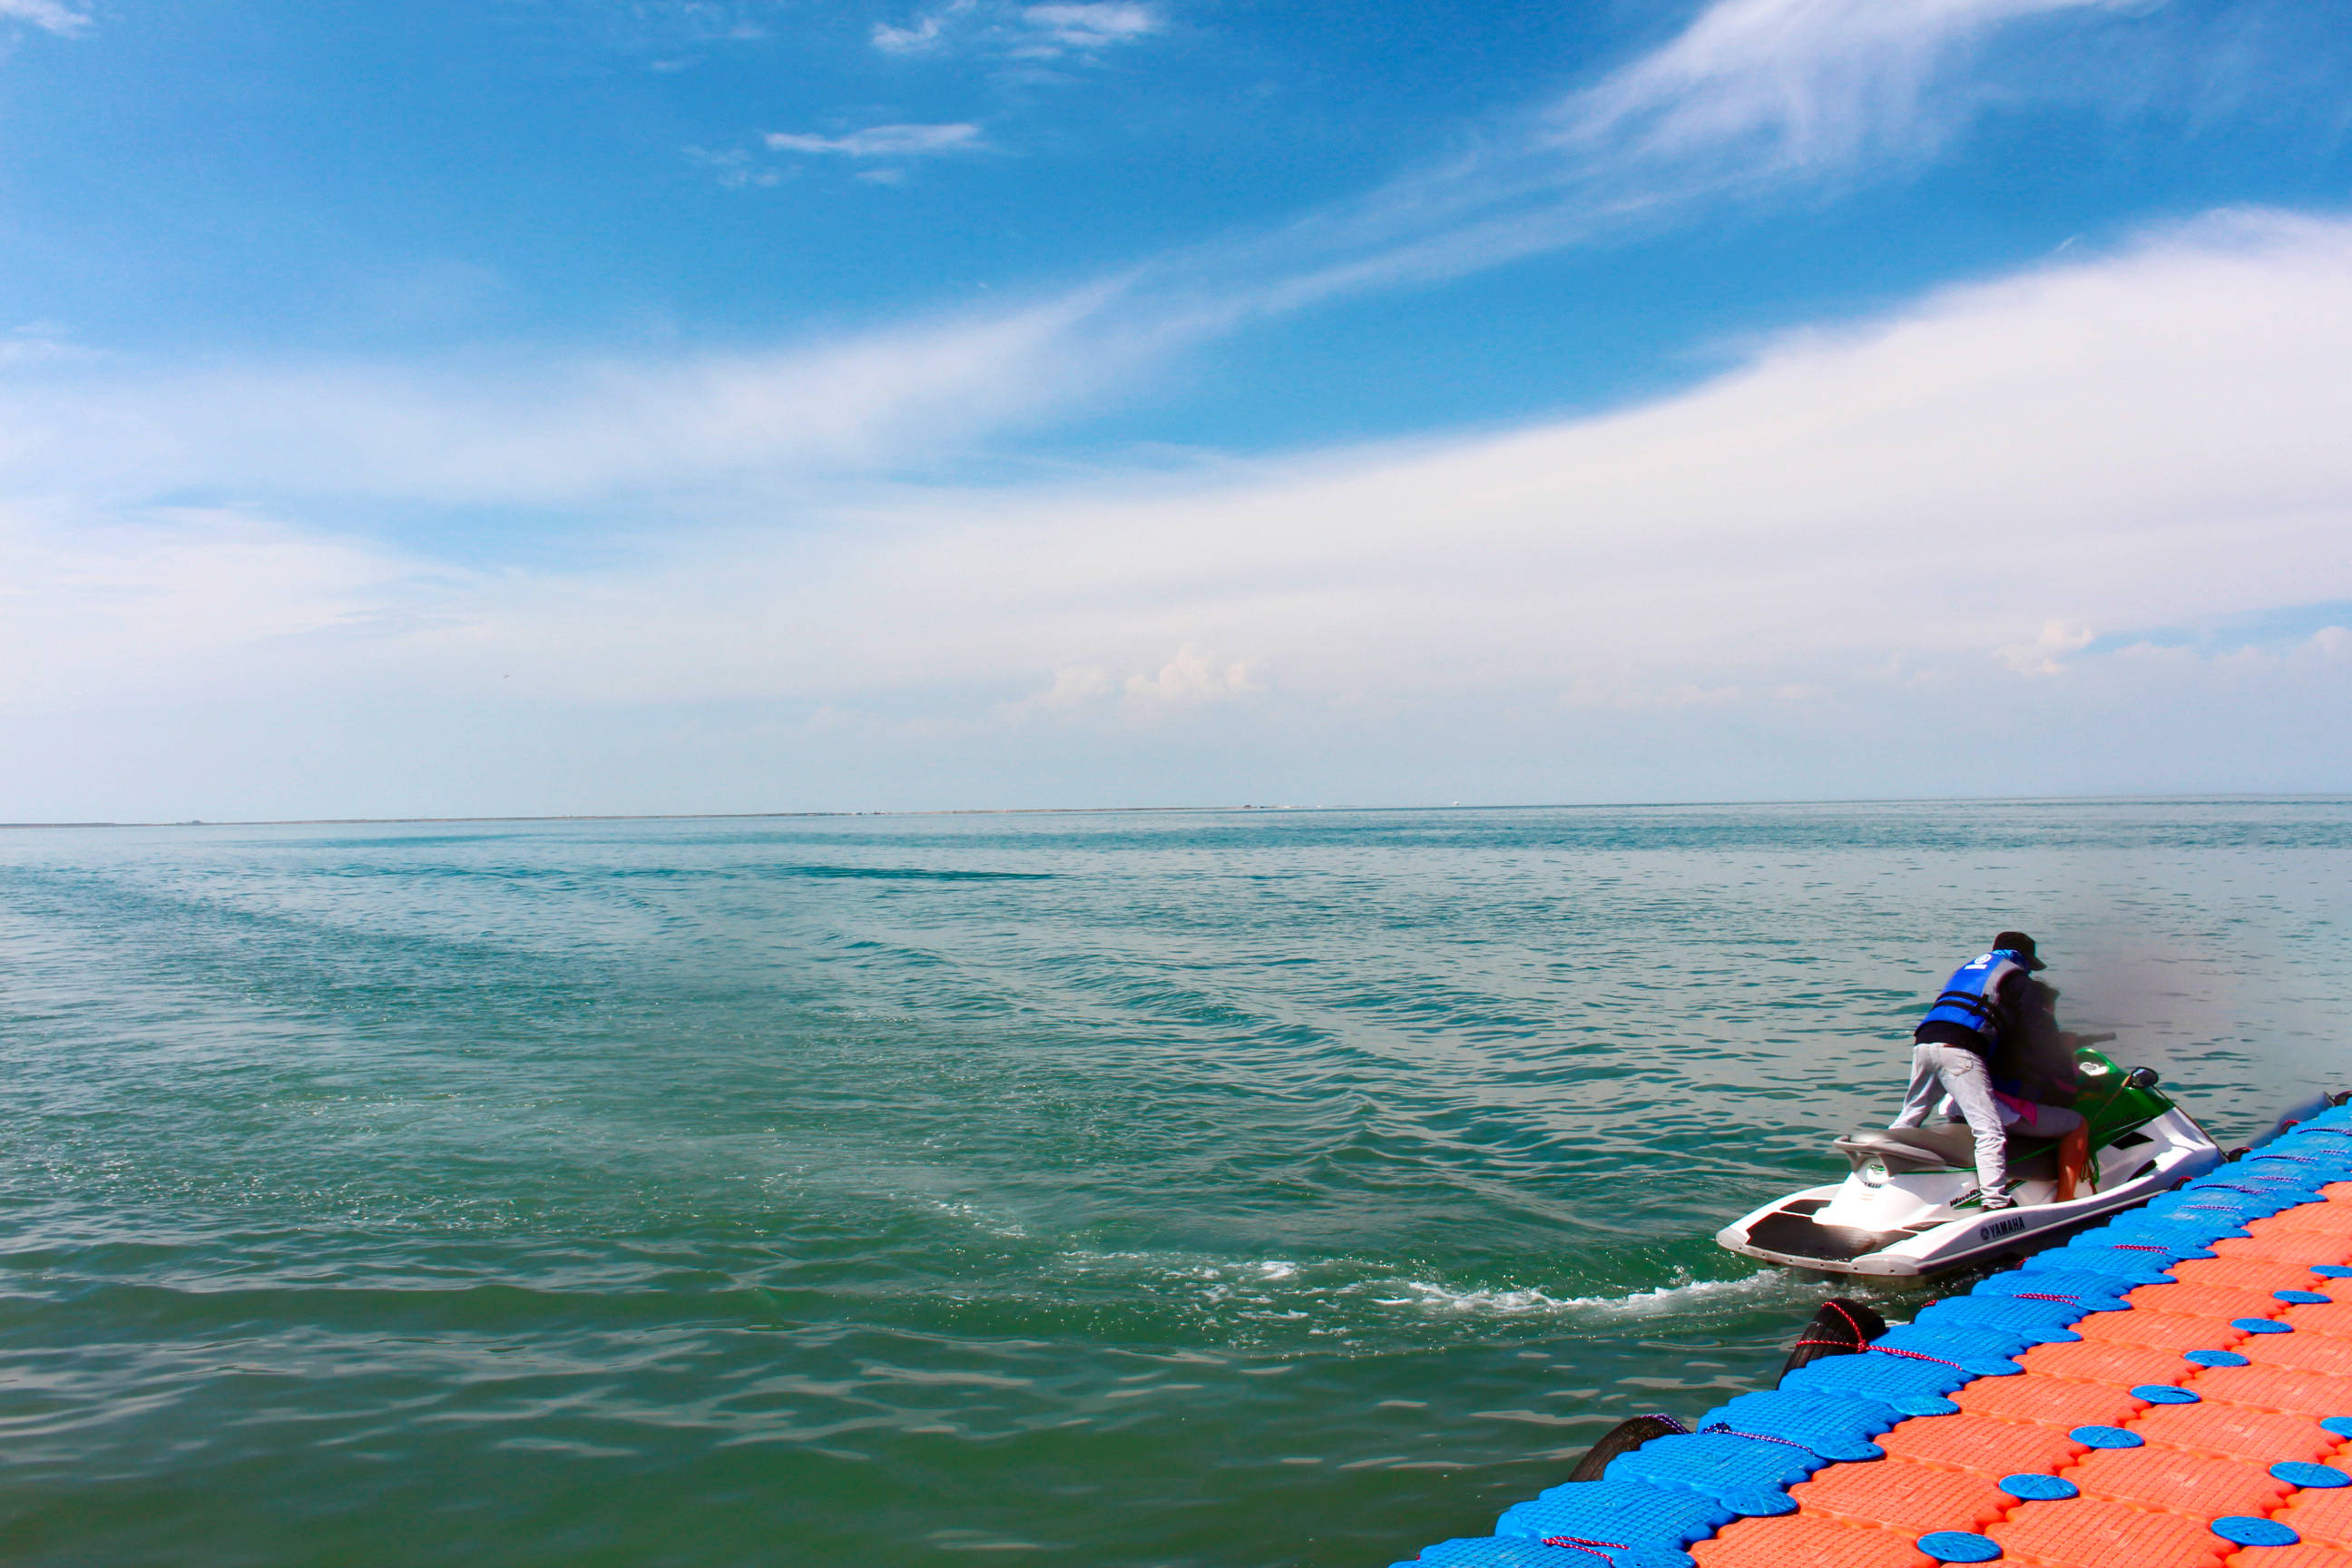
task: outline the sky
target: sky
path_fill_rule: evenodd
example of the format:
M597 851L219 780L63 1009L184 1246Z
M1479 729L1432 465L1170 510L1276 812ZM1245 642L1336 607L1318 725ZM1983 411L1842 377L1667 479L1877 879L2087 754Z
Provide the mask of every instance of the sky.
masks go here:
M417 0L397 6L0 0L0 821L56 821L1217 805L1379 805L2352 790L2352 26L2307 0L1722 0L1702 5L935 0Z

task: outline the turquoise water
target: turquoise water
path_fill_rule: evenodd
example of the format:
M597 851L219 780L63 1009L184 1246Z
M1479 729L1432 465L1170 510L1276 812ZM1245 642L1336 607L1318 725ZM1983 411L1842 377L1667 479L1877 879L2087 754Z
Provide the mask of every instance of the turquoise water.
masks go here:
M2001 924L2041 936L2076 1026L2112 1027L2225 1138L2249 1136L2308 1085L2352 1085L2352 802L2314 800L1279 814L1256 813L13 832L0 836L0 1550L13 1564L800 1563L1381 1564L1445 1535L1480 1532L1631 1411L1695 1412L1770 1377L1822 1284L1757 1269L1706 1239L1752 1203L1838 1170L1826 1137L1893 1105L1922 994Z

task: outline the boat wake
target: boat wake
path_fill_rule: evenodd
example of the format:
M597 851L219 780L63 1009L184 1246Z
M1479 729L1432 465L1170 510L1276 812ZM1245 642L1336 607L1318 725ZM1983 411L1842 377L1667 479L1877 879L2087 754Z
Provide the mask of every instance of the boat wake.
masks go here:
M1415 1280L1392 1281L1386 1289L1406 1292L1375 1297L1378 1305L1473 1315L1521 1316L1550 1313L1606 1318L1668 1317L1712 1306L1737 1306L1742 1310L1785 1296L1792 1300L1806 1293L1784 1276L1768 1271L1729 1279L1694 1279L1627 1294L1555 1296L1538 1289L1457 1289L1437 1282Z

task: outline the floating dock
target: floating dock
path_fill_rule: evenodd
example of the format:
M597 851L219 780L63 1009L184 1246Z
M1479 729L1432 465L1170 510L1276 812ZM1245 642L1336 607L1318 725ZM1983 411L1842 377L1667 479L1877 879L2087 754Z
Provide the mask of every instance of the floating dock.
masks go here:
M1776 1390L1741 1394L1700 1417L1694 1431L1659 1436L1611 1460L1601 1479L1558 1486L1503 1513L1492 1536L1443 1542L1412 1560L1427 1568L1923 1568L1937 1563L2000 1562L2038 1568L2352 1568L2352 1106L2322 1111L2248 1155L1922 1311L1850 1353L1830 1355L1785 1373Z

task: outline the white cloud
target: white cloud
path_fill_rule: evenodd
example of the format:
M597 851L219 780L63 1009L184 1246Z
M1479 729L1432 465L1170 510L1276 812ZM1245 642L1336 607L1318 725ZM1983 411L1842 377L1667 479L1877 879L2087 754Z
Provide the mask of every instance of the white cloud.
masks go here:
M432 619L461 614L467 574L378 545L222 509L166 508L116 521L67 526L55 514L22 505L0 512L0 710L70 705L95 691L123 692L266 680L279 688L312 689L323 669L278 666L278 649L349 637L366 648L394 650Z
M887 53L911 54L929 52L940 47L950 22L973 11L976 0L951 0L950 4L915 18L911 26L898 26L878 21L870 31L872 46Z
M961 319L762 353L444 365L432 374L362 362L188 368L86 354L5 366L0 375L0 495L101 494L121 504L193 488L247 496L393 497L449 504L579 504L659 493L672 504L730 495L763 498L824 474L918 464L982 432L1003 430L1096 389L1123 363L1117 353L1068 354L1069 333L1101 304L1099 290L995 316Z
M2003 29L2061 13L2104 16L2105 0L1720 0L1663 47L1455 159L1249 244L1212 248L1033 308L759 354L490 360L420 370L363 363L166 366L67 347L38 331L0 353L0 708L107 713L131 702L352 701L367 711L536 703L583 714L743 701L914 712L898 732L1153 731L1258 721L1393 755L1396 725L1679 722L1723 740L1767 709L1835 727L1850 757L1941 693L1993 681L2046 705L2229 666L2233 681L2340 679L2341 628L2237 658L2229 644L2106 655L2079 627L2210 626L2260 609L2352 598L2341 534L2352 509L2352 458L2334 422L2352 351L2352 225L2255 214L2219 216L2134 250L1936 296L1881 322L1778 340L1739 372L1657 405L1486 439L1342 451L1191 477L1108 474L1083 483L925 489L906 477L972 441L1098 398L1171 353L1254 316L1583 239L1735 186L1822 177L1924 154L1977 102L1959 65ZM440 528L499 506L555 507L603 529L593 561L467 568L365 542L354 519L435 508ZM903 28L910 49L986 30L992 49L1106 47L1160 27L1148 6L952 6ZM866 160L978 151L980 127L956 122L769 136L773 151ZM205 510L158 506L189 493L236 498ZM47 0L0 0L20 19Z
M2135 0L1916 0L1893 6L1877 0L1717 0L1671 42L1568 100L1555 111L1560 145L1611 156L1685 157L1736 152L1762 170L1844 163L1873 151L1903 146L1943 129L1952 108L1934 88L1958 57L2011 24L2056 13L2116 10Z
M2011 643L1995 650L2001 662L2016 673L2044 677L2059 676L2066 671L2063 658L2090 646L2097 636L2092 629L2073 626L2061 618L2046 621L2038 637L2029 643Z
M771 150L819 154L836 154L854 158L922 156L979 150L982 145L981 128L973 123L881 124L839 136L775 132L767 133L762 140Z
M952 49L1024 59L1057 58L1073 51L1085 55L1135 42L1164 30L1165 23L1157 7L1131 0L1103 0L1099 3L1016 5L992 4L983 9L977 0L951 0L950 4L918 14L907 24L877 23L868 34L873 47L885 53L904 56L936 54Z
M1137 673L1123 683L1127 701L1146 706L1189 705L1222 700L1265 690L1264 684L1254 679L1247 664L1241 662L1219 663L1196 646L1187 643L1153 674ZM1062 687L1057 675L1056 690Z
M719 184L735 189L772 187L782 183L790 171L756 165L751 152L742 148L709 149L689 146L683 150L688 160L710 171Z
M1138 268L1127 308L1129 332L1175 349L1250 321L1349 295L1474 273L1537 253L1604 239L1641 226L1688 220L1726 197L1916 165L1974 117L2018 95L1976 72L1992 46L2036 22L2085 28L2114 20L2129 26L2146 5L2130 0L1716 0L1666 42L1566 97L1493 121L1445 157L1269 232L1180 252ZM906 53L961 43L1017 56L1096 50L1165 30L1159 10L1132 1L982 9L976 1L923 14L911 26L877 29L877 46ZM982 147L978 126L884 126L840 136L774 132L766 141L775 150L867 158L965 151Z
M1054 44L1075 49L1096 49L1132 42L1159 31L1164 24L1153 6L1119 0L1108 0L1104 3L1034 5L1024 7L1020 14L1024 23Z
M1652 405L1474 440L1342 450L1222 472L963 489L888 485L770 505L736 495L738 524L610 539L595 562L462 569L250 513L130 511L106 504L121 447L80 441L81 498L49 467L47 501L17 503L5 567L11 710L303 697L433 712L474 701L595 732L598 714L782 703L903 717L848 727L925 777L1031 724L1054 724L1057 757L1193 734L1192 755L1241 754L1198 742L1203 727L1257 723L1305 769L1360 752L1370 779L1412 732L1445 723L1566 767L1586 735L1651 748L1689 734L1699 772L1755 750L1758 726L1795 726L1772 754L1793 788L1993 788L2029 705L2058 756L2228 760L2193 731L2262 697L2306 714L2258 747L2327 733L2352 708L2332 618L2281 653L2234 659L2233 645L2100 655L2081 627L2209 626L2281 606L2352 601L2352 452L2338 426L2352 356L2352 222L2225 214L2109 258L2084 258L1931 297L1884 320L1779 340L1737 373ZM305 473L390 498L429 487L454 507L511 499L520 465L542 496L660 479L678 516L738 485L757 439L677 433L711 415L708 389L666 405L616 375L616 405L540 414L457 461L439 448L470 419L513 419L483 394L427 420L410 407L361 463L314 454ZM135 453L150 484L223 480L217 445L247 415L237 410ZM955 399L986 398L1019 355L953 384ZM1897 765L1911 747L1948 753L1932 776ZM2139 727L2094 744L2103 715L2126 710ZM247 441L232 454L251 464L300 440Z
M88 26L91 18L53 0L0 0L0 17L22 21L58 36L70 36Z
M1199 252L1169 268L1168 291L1204 330L1344 295L1475 272L1526 256L1692 216L1706 202L1915 165L1973 117L2014 97L1973 72L1992 45L2034 21L2069 19L2082 28L2146 9L2130 0L1715 0L1674 37L1601 79L1558 100L1494 122L1447 156L1268 235Z

